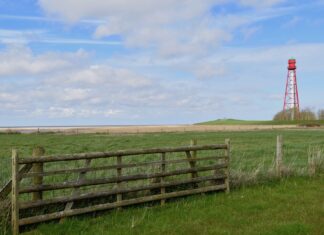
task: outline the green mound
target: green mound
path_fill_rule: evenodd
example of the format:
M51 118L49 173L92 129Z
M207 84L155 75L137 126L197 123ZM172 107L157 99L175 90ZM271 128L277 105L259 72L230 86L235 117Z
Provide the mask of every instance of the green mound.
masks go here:
M314 127L322 125L324 125L324 120L293 120L295 121L287 120L278 121L270 120L249 120L229 119L219 119L215 120L198 123L194 124L197 125L297 125L309 127Z

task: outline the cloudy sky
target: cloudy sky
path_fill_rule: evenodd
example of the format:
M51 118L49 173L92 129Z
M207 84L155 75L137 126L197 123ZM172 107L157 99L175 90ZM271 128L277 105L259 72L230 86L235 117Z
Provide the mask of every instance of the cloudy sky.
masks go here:
M28 125L151 124L166 124L189 123L221 118L253 119L262 120L271 119L274 113L282 109L285 81L287 74L287 61L291 56L297 59L300 102L302 107L320 108L324 106L324 1L252 0L165 0L161 1L145 0L0 0L0 126Z

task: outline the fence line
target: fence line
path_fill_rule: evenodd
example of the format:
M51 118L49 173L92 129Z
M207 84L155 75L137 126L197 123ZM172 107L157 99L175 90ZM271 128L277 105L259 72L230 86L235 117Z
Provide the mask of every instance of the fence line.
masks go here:
M197 145L197 141L192 141L190 146L166 148L160 148L92 153L44 156L46 151L42 148L34 149L32 157L20 157L17 151L13 149L12 156L12 222L13 234L18 234L20 226L56 219L61 219L70 216L114 208L120 209L125 206L148 202L159 201L161 205L165 204L166 200L171 198L220 190L229 192L229 173L230 143L227 139L225 144L203 145ZM46 182L44 177L65 175L69 176L77 173L77 179L67 180L62 176L59 181ZM103 171L106 175L108 170L112 170L113 174L103 177L90 178L89 172ZM64 207L58 211L48 210L40 210L45 207L64 203ZM64 162L63 169L48 170L45 166ZM85 161L81 167L70 166L77 161ZM24 185L24 181L20 182L20 179L27 179L31 179L31 185ZM199 153L206 153L211 151L217 151L211 155L201 157ZM26 171L17 171L20 165L30 168ZM148 155L159 159L154 161L146 159ZM101 185L105 188L99 190L95 188ZM62 194L69 189L69 195ZM136 171L129 173L126 169ZM167 159L170 157L176 157L176 159ZM91 166L95 163L101 166ZM59 196L53 196L55 191ZM144 172L140 167L145 167ZM139 161L134 163L129 161Z

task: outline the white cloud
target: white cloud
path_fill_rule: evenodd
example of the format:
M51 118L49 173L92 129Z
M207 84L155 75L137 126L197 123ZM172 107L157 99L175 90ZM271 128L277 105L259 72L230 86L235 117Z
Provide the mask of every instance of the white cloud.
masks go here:
M83 61L75 60L68 66L60 67L59 71L50 72L52 68L26 70L27 66L14 70L2 70L1 78L4 85L0 91L1 114L7 114L23 116L33 118L48 118L52 119L81 118L118 118L139 117L158 115L165 115L170 112L181 111L188 114L187 109L198 110L204 110L208 104L209 107L218 106L221 101L211 105L208 98L200 98L206 94L201 94L192 88L192 82L180 82L167 78L156 73L152 75L148 72L139 72L126 68L109 65L109 61L93 64L90 58ZM35 55L27 48L21 47L20 51L27 61L37 68L51 60L47 56L54 53L46 53ZM54 54L56 59L65 61L70 56L78 53L67 53ZM20 81L25 77L25 73L29 73L30 78L19 85L11 82L10 76L15 75L14 80ZM14 67L14 59L7 61L7 67ZM11 55L19 58L21 54L11 51ZM188 95L196 93L195 97Z
M170 96L167 89L162 87L159 83L149 76L124 68L112 67L107 63L92 64L90 59L87 59L88 54L82 51L78 51L73 53L45 53L36 55L32 53L30 49L26 47L21 46L18 48L12 48L6 49L0 54L4 62L0 66L0 77L3 82L3 86L0 91L0 104L2 108L1 113L23 112L27 115L33 114L34 117L47 115L51 118L86 117L94 117L96 116L107 117L118 115L125 107L130 108L138 106L159 106ZM24 85L20 86L8 79L14 75L14 80ZM22 81L27 74L29 79ZM59 61L62 63L55 63Z
M100 18L115 17L116 20L126 16L130 19L150 19L151 15L155 17L147 23L164 23L172 21L177 18L187 19L199 15L209 7L214 4L225 1L215 0L207 0L203 1L187 0L180 1L174 0L157 1L145 0L132 1L126 0L111 0L107 1L95 0L85 0L81 2L77 0L61 0L57 1L47 0L39 0L40 5L47 11L52 14L56 14L62 16L66 19L71 21L75 21L81 18ZM175 16L177 12L179 16Z
M56 118L54 119L61 118L86 118L99 116L108 117L115 116L121 113L123 111L110 109L108 110L86 109L81 109L69 107L58 107L50 106L52 107L41 109L37 109L32 112L29 116L35 117L39 117Z
M0 103L9 102L16 102L19 98L16 94L12 94L3 92L0 92Z
M278 12L268 10L267 12L254 13L233 15L229 14L213 15L212 10L213 7L232 1L230 0L206 0L202 1L190 0L167 0L161 1L141 0L136 1L124 0L111 0L107 1L95 0L78 1L74 0L59 0L55 1L47 0L39 0L40 6L50 15L60 16L68 22L78 22L83 19L92 18L104 21L106 23L99 24L94 31L94 37L101 38L112 35L120 35L124 40L127 46L156 49L160 56L169 57L179 57L185 55L202 56L217 48L225 42L231 41L234 30L238 27L279 14ZM281 1L277 0L255 1L241 0L241 4L252 6L272 6Z
M223 72L219 65L212 69L213 64L205 60L227 43L232 41L237 30L241 30L245 39L249 38L261 28L254 23L287 14L291 9L285 8L271 8L285 1L281 0L267 0L263 1L247 0L234 1L230 0L206 0L202 1L192 0L166 0L162 1L140 0L136 1L128 0L110 0L106 1L96 0L79 1L75 0L39 0L39 4L50 17L58 17L69 24L78 23L83 20L92 19L99 23L93 27L93 37L101 42L107 40L107 36L118 35L122 38L121 43L127 48L138 48L156 58L175 67L178 61L182 61L181 68L199 78L220 76ZM213 13L213 7L223 6L228 3L253 7L249 10L238 13ZM198 71L194 68L197 61L206 61L205 67L206 71ZM186 66L182 63L187 60Z
M61 72L49 75L45 82L50 85L56 85L61 83L66 84L70 86L92 87L105 86L115 87L120 86L118 87L140 88L148 86L152 84L151 79L125 68L115 68L106 63L101 64L86 64L82 66L75 64L74 69L64 70Z
M88 89L74 88L65 88L62 92L61 96L58 92L58 94L63 101L81 101L86 99L89 98L89 91Z
M0 52L0 76L29 75L40 75L38 74L53 72L73 66L73 64L76 59L80 60L84 59L88 55L82 49L74 53L47 53L39 55L35 55L30 49L24 46L18 45L11 45L4 50Z

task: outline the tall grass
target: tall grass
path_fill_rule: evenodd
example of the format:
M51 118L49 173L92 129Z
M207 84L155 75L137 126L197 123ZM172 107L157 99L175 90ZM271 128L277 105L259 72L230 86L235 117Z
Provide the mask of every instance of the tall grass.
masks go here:
M323 172L324 172L324 152L317 147L309 149L308 156L308 164L300 164L297 158L293 158L283 166L281 178L277 176L275 163L274 159L270 165L266 163L268 158L260 158L258 162L253 169L247 171L244 166L244 164L239 164L245 160L241 157L234 161L238 161L235 169L231 168L230 174L231 178L230 182L232 188L238 188L242 186L252 185L265 183L271 181L277 180L282 178L295 177L301 177L314 176Z

